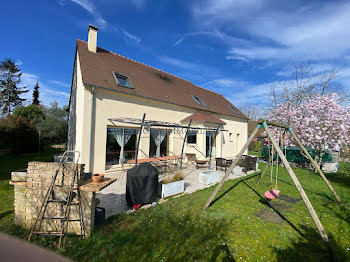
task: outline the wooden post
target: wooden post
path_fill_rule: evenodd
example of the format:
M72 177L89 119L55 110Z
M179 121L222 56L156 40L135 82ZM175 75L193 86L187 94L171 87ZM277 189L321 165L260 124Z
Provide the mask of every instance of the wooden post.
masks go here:
M228 168L226 173L215 189L211 196L209 198L207 202L204 206L203 209L206 209L210 204L222 186L224 182L225 182L235 166L236 166L238 162L244 153L261 127L261 124L258 124L256 128L254 130L251 135L248 139L246 143L241 150L234 160L229 168Z
M277 152L285 166L286 169L293 181L306 206L309 211L312 218L327 248L331 255L332 256L334 256L334 253L330 245L329 239L320 220L319 219L314 209L303 188L291 167L290 166L286 158L281 150L279 146L273 137L270 131L266 122L264 122L263 125L264 129L265 129L267 134L274 146Z
M271 163L272 157L270 156L268 161L263 171L259 177L258 178L257 183L260 183L263 177L266 172L269 165L271 165Z
M181 154L180 165L180 169L182 169L183 157L184 146L186 141L187 135L188 137L189 128L192 122L192 119L190 119L189 123L186 130L185 136L183 141Z
M336 192L322 171L317 163L311 156L298 138L291 128L289 128L289 131L304 153L322 178L329 188L335 197L337 202L341 205L341 201Z
M139 132L139 136L138 137L136 151L135 162L135 166L137 166L138 157L138 153L140 141L143 127L146 113L144 113L143 116Z

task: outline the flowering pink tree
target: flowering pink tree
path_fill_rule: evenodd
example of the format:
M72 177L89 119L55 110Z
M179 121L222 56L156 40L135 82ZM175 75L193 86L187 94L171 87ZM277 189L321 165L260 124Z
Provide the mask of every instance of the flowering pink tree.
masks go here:
M289 103L282 104L267 116L269 120L289 125L300 139L302 143L306 146L314 148L316 152L322 153L326 147L333 149L338 145L350 144L350 111L348 107L341 106L338 101L338 95L334 94L322 95L317 95L311 99L307 100L297 107ZM276 135L276 130L274 130Z

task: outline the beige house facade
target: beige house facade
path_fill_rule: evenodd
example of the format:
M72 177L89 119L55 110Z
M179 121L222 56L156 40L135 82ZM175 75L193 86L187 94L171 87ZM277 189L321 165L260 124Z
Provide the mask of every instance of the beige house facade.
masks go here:
M198 87L183 79L97 47L97 28L89 25L89 32L88 43L78 40L75 57L69 109L68 149L81 152L79 162L85 164L85 172L102 173L114 172L123 169L127 169L134 166L127 161L134 159L140 130L140 123L144 113L146 121L156 121L170 124L161 126L146 125L142 130L139 144L138 159L165 156L180 156L187 127L191 119L192 124L184 145L183 159L184 163L196 160L203 160L209 158L210 145L212 142L212 157L221 157L230 158L236 155L247 140L248 128L248 118L222 96L206 89ZM219 131L214 139L215 129L219 127ZM117 121L124 118L129 121Z

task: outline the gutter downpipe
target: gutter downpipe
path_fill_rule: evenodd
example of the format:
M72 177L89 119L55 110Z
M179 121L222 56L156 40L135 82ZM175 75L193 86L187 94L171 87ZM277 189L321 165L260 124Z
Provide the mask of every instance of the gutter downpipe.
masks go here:
M92 172L92 143L93 135L92 137L93 131L93 118L94 106L94 102L95 88L96 87L92 86L91 97L91 108L90 125L90 133L89 150L89 167L88 172Z

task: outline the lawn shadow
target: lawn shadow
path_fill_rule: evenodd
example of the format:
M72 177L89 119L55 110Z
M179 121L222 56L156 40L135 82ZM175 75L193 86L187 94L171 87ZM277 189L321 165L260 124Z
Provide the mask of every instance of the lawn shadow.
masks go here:
M226 190L216 198L212 201L208 207L212 206L215 203L222 198L233 189L238 186L238 185L246 180L248 180L257 176L261 174L258 173L257 174L253 174L249 176L244 178L244 179L241 178L237 183L233 185L229 188Z
M10 210L0 213L0 220L5 217L9 215L13 214L13 210Z
M327 174L326 176L328 180L332 183L335 183L341 185L341 186L350 187L350 170L345 170L341 169L343 170L336 172L338 173L331 174Z
M261 203L272 209L280 218L288 223L295 231L299 233L300 236L304 237L303 233L292 223L280 212L270 204L270 201L260 195L260 193L258 192L244 181L242 182L249 188L260 198L259 201Z
M301 225L300 227L302 232L305 237L303 238L298 238L293 240L292 245L285 248L274 248L277 255L277 261L285 262L286 261L349 261L350 257L342 247L337 244L334 238L331 234L328 234L333 251L333 253L328 251L325 245L317 231L312 228L307 226Z
M93 261L108 261L117 258L121 261L129 260L130 261L208 261L211 257L213 261L220 259L223 261L235 261L231 252L226 246L228 235L227 229L231 223L231 220L225 219L212 219L192 211L186 211L178 213L148 210L141 210L136 213L125 215L119 215L108 220L106 225L94 231L94 234L88 239L74 243L72 238L69 239L69 245L84 246L81 252L66 250L65 255L70 256L74 260L80 261L89 258Z
M234 262L236 261L233 257L228 246L224 243L223 245L217 245L217 246L213 251L212 255L210 259L210 261L219 261Z

